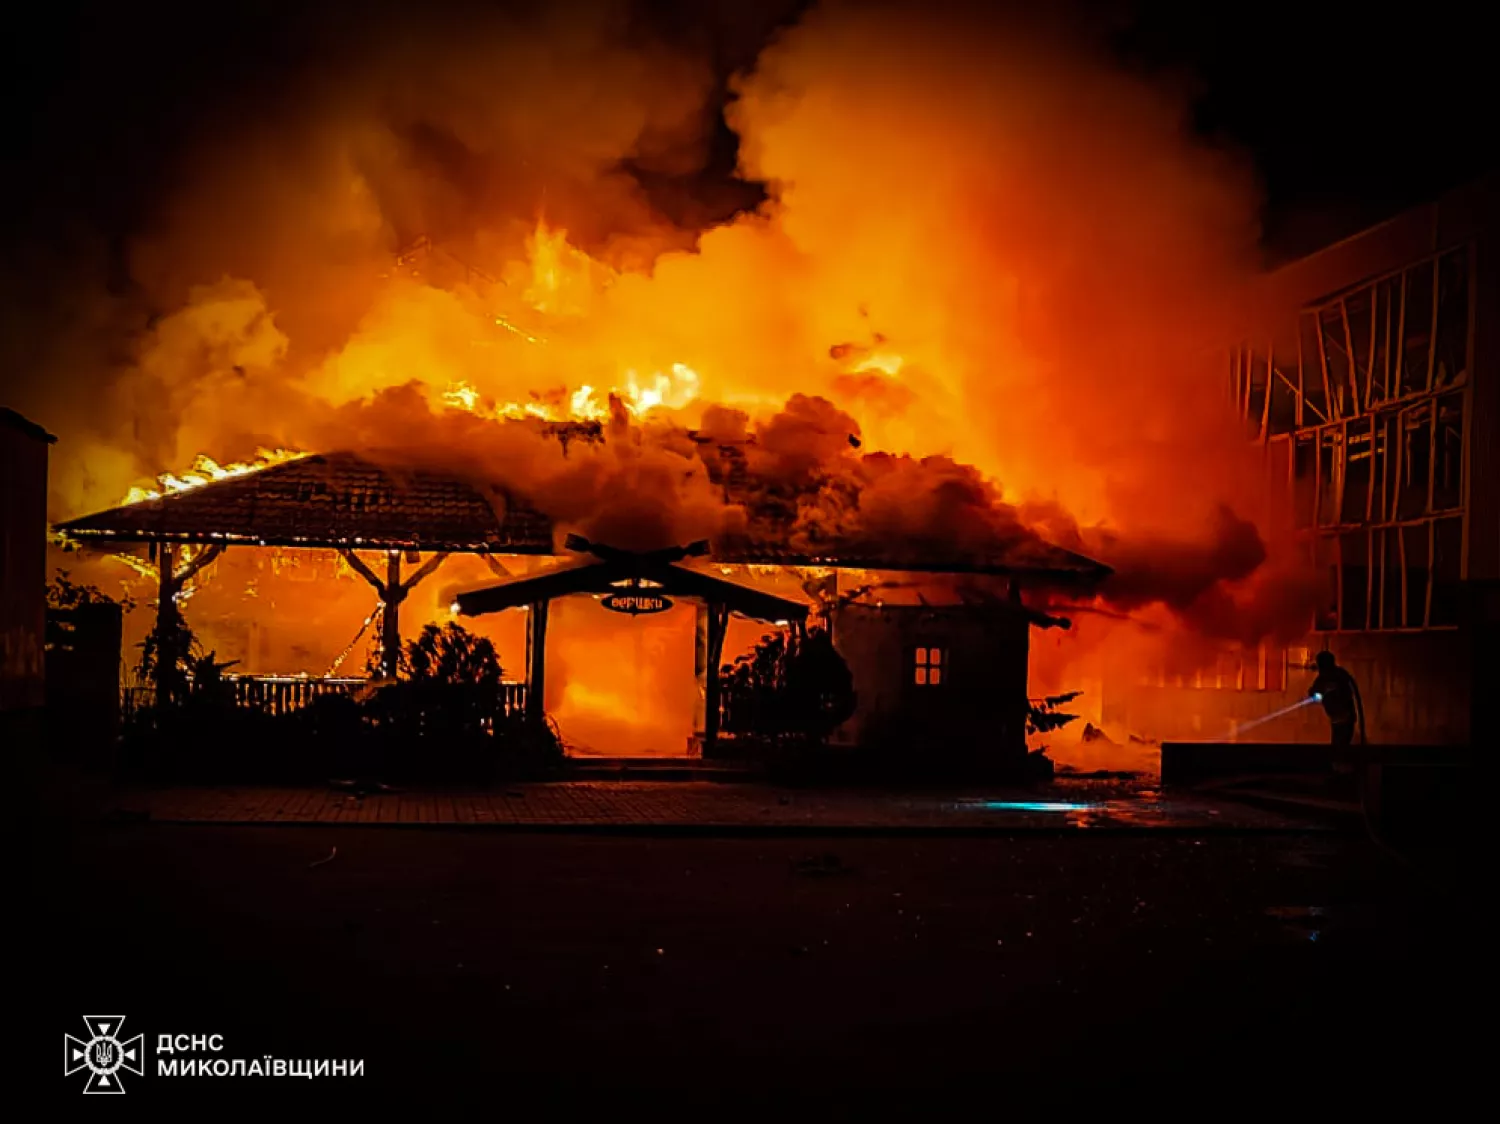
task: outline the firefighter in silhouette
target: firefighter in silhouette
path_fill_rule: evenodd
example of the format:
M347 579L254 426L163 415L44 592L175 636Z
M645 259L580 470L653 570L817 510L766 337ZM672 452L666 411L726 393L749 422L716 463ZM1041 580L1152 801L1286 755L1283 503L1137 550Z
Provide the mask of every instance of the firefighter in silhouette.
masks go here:
M1347 670L1338 665L1332 653L1326 650L1318 653L1316 659L1317 675L1309 691L1309 696L1321 704L1330 721L1333 746L1345 747L1352 745L1357 724L1361 745L1365 740L1365 720L1362 700L1356 681Z

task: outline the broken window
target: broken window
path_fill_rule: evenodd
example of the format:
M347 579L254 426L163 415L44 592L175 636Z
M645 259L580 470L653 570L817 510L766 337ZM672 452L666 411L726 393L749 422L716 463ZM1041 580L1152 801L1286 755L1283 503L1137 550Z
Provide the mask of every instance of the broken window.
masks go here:
M947 661L945 649L934 647L917 647L915 654L914 680L917 685L926 686L941 686Z
M1433 338L1435 262L1427 262L1406 271L1404 307L1401 312L1402 328L1399 377L1397 381L1398 396L1406 396L1427 390L1429 365Z
M1326 373L1321 361L1320 338L1317 316L1313 313L1299 317L1299 352L1305 408L1303 425L1312 424L1320 420L1327 420L1331 415L1329 400L1330 387L1325 377Z
M1433 437L1433 512L1459 509L1462 505L1464 393L1458 392L1445 395L1437 400L1436 431Z

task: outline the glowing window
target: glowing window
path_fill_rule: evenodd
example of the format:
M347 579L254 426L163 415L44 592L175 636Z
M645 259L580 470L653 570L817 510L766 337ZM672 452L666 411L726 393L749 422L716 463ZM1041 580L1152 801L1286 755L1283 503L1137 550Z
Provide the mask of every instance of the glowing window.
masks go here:
M944 668L947 662L947 654L945 650L937 647L918 647L915 652L914 680L917 685L935 686L942 684Z

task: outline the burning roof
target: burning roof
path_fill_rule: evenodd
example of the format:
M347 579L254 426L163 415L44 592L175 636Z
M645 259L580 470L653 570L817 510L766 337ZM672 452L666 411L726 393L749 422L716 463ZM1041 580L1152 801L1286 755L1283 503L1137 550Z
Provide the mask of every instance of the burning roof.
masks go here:
M480 485L465 477L429 468L393 468L353 452L308 456L65 522L55 529L77 541L210 543L538 555L555 553L553 521L503 485ZM757 519L746 533L727 536L715 544L714 559L719 562L1028 576L1069 584L1094 585L1109 575L1109 568L1077 553L1031 539L980 552L892 542L825 540L814 548L788 545L775 523Z
M487 491L462 478L426 470L395 470L349 452L310 456L59 524L57 531L76 540L242 543L284 546L401 549L446 552L548 554L553 550L551 522L498 487Z

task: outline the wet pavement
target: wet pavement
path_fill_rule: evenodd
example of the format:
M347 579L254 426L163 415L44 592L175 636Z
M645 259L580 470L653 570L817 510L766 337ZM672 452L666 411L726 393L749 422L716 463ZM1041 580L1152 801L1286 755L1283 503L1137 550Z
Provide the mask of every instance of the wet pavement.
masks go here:
M1458 1114L1485 1073L1483 1036L1468 1029L1482 1009L1477 851L1395 855L1372 840L1229 802L1160 792L1147 780L1075 779L1018 791L830 792L733 783L559 783L461 793L223 788L128 791L67 779L17 806L30 818L27 873L13 906L21 976L48 984L17 989L34 1056L22 1069L72 1105L78 1092L56 1072L55 1043L85 1010L123 1011L141 1033L225 1034L227 1055L366 1059L361 1083L143 1079L138 1101L198 1099L210 1111L261 1094L285 1105L332 1093L346 1109L383 1090L413 1091L433 1103L470 1088L510 1111L604 1097L618 1108L636 1091L661 1115L687 1089L717 1098L716 1118L810 1110L834 1118L887 1116L894 1105L1048 1109L1190 1103L1204 1111L1261 1096L1277 1110L1389 1110L1408 1094L1425 1115Z
M1022 832L1005 837L692 838L523 833L102 823L53 832L41 851L45 894L19 911L24 970L50 981L42 1010L21 1012L54 1096L78 1096L55 1071L54 1042L87 1009L124 1011L144 1033L224 1034L226 1056L363 1057L368 1075L358 1083L143 1079L141 1104L194 1097L210 1109L262 1093L288 1105L330 1092L352 1108L364 1094L404 1088L434 1105L470 1088L516 1113L539 1097L547 1105L647 1091L656 1116L684 1110L671 1096L691 1089L715 1098L717 1120L773 1095L775 1115L814 1109L820 1118L883 1118L900 1096L969 1113L986 1100L1075 1112L1097 1104L1211 1111L1266 1096L1281 1111L1391 1110L1399 1093L1417 1091L1424 1118L1454 1115L1485 1072L1475 951L1486 932L1463 877L1412 874L1361 839L1325 833Z
M790 832L1000 833L1016 831L1313 832L1325 829L1318 819L1204 796L1163 792L1149 783L1114 780L1063 780L1032 790L981 790L908 792L806 790L749 783L582 781L516 785L484 791L397 791L355 792L342 788L175 787L113 793L104 806L104 818L183 824L505 828L517 830L652 832Z

